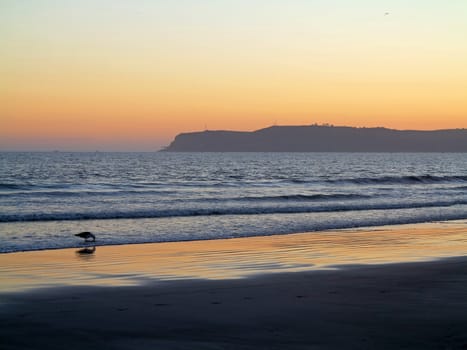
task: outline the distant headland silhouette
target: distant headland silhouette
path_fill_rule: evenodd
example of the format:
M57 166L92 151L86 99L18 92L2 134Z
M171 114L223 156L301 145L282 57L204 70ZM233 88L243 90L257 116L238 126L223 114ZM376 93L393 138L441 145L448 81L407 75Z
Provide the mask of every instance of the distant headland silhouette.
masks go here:
M426 131L416 130L397 130L380 127L373 128L359 127L333 126L328 124L320 125L315 124L307 126L273 126L250 132L228 131L223 130L182 133L176 136L173 142L161 151L176 152L467 152L467 129L453 129Z

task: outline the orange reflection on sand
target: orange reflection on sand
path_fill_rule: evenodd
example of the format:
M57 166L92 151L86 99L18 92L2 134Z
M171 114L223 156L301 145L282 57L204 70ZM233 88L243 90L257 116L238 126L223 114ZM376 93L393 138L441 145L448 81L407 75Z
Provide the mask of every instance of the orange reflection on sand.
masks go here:
M55 285L136 285L148 280L199 279L225 279L242 278L257 274L336 268L340 265L375 264L420 261L455 256L467 255L467 222L456 222L397 226L374 229L342 230L273 236L203 241L94 247L90 246L85 249L71 249L5 254L0 254L0 291L20 290Z

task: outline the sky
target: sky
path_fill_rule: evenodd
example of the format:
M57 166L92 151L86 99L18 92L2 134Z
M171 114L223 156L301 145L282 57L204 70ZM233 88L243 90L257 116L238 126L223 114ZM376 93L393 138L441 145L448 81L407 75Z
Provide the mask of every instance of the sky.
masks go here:
M424 129L467 128L467 0L230 0L0 0L0 150L103 150L154 151L168 144L178 133L205 130L254 130L273 125L307 125L318 123L353 126L381 126L399 129Z

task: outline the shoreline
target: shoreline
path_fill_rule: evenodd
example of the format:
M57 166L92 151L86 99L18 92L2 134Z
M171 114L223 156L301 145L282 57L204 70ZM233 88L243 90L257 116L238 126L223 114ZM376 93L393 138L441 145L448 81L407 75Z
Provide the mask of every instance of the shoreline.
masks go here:
M261 235L243 236L221 237L215 238L211 237L204 239L169 240L165 241L149 241L125 243L107 243L100 246L99 241L91 242L87 242L92 244L81 243L73 246L65 247L54 247L39 249L32 249L13 251L8 251L0 252L0 257L4 254L11 254L28 253L79 249L92 246L103 247L128 246L141 245L163 244L172 243L183 243L226 240L246 239L257 238L262 238L278 236L283 236L298 235L330 232L363 231L370 232L384 229L388 230L403 227L411 227L430 226L442 224L445 225L453 224L462 225L467 225L467 218L457 218L455 219L450 219L430 221L398 223L390 223L382 225L376 225L349 227L324 229L309 231L304 231L284 233L274 233ZM72 233L70 237L74 236Z
M98 244L84 244L79 248L72 248L19 252L0 254L0 292L28 290L38 288L74 285L119 286L135 285L152 280L157 281L187 279L235 279L262 274L330 269L340 266L356 264L368 265L436 260L442 258L467 255L467 220L430 223L382 226L362 228L320 231L279 235L191 241L98 246Z
M467 342L467 221L385 227L374 230L346 230L220 240L97 247L94 252L82 252L72 249L4 254L0 256L0 336L2 348L13 350L37 348L62 349L98 348L103 349L283 349L466 349Z
M401 208L371 209L377 217L368 217L362 221L352 223L352 211L344 211L342 220L337 217L331 218L326 222L321 221L325 212L307 213L284 213L287 224L276 224L274 214L264 214L263 221L271 219L264 228L258 229L254 216L248 214L231 217L238 230L239 225L245 226L239 232L234 228L231 232L216 221L225 216L216 214L212 217L215 222L214 226L219 225L217 229L205 229L209 222L204 221L200 224L193 220L196 216L182 216L178 219L185 224L172 226L168 231L158 230L160 225L173 225L177 217L147 218L125 218L98 220L93 219L53 221L24 221L4 222L0 223L1 234L6 236L4 245L0 247L0 255L13 253L74 248L80 248L84 246L81 239L74 237L74 233L85 231L91 231L96 234L98 238L96 243L100 246L108 246L161 243L185 242L239 238L261 237L330 231L353 230L353 229L372 230L380 228L413 225L428 225L443 222L466 222L467 218L464 211L459 212L459 205L452 205L452 209L458 211L447 216L438 212L444 210L444 206L437 209L429 206L425 208L422 216L412 217L403 212L407 209L417 209L417 207L409 208ZM396 217L384 218L388 209ZM55 236L42 234L44 232L55 232ZM313 214L317 215L318 224L314 221ZM253 231L248 231L245 227L254 227ZM188 231L184 231L186 227L191 227ZM27 232L33 232L23 236ZM139 229L134 231L135 226ZM402 218L396 216L400 214Z

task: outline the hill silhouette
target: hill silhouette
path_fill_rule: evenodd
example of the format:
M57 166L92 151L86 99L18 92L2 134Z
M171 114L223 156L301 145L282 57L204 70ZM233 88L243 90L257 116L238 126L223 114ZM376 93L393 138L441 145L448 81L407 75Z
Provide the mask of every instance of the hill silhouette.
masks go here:
M174 140L164 151L187 152L467 152L467 129L454 129L427 131L409 130L398 130L383 128L362 128L339 126L317 125L309 126L273 126L251 132L227 131L208 131L185 133L177 135Z

